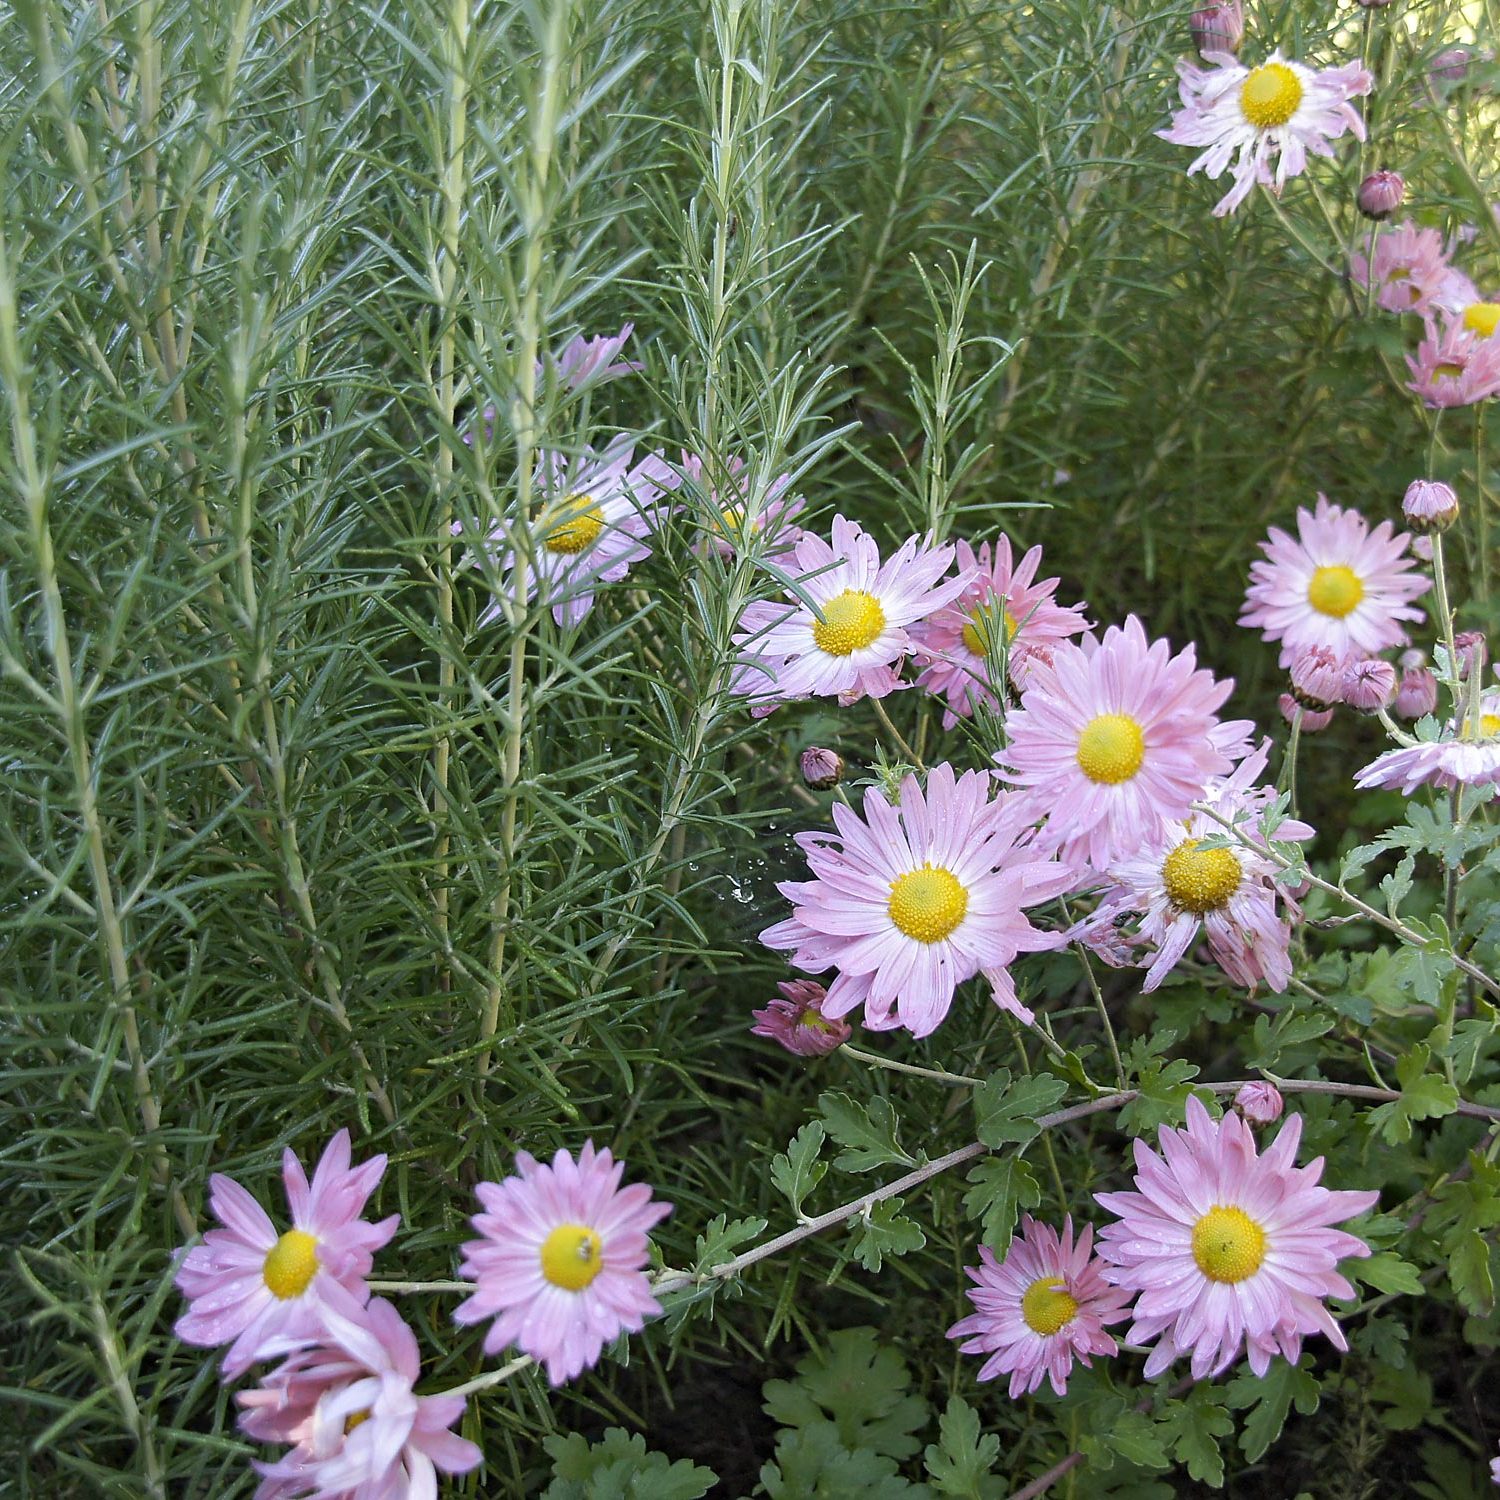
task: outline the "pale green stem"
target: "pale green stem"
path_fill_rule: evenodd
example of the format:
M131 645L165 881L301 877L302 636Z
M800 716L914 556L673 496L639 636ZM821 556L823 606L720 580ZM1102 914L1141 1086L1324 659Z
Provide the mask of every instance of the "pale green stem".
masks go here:
M967 1076L924 1067L882 1057L851 1046L846 1043L839 1050L841 1054L873 1066L905 1074L923 1077L954 1086L978 1086L983 1080Z
M921 758L901 734L892 721L880 698L871 698L871 702L876 714L900 751L909 763L925 774L927 769Z

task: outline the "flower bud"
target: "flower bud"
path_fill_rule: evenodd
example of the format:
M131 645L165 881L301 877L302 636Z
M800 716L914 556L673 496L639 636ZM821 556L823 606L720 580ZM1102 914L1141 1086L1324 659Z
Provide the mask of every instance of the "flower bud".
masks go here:
M1438 697L1438 687L1436 677L1427 666L1418 664L1404 667L1393 707L1396 714L1406 719L1418 719L1434 712Z
M1431 562L1433 558L1433 544L1431 536L1417 535L1412 539L1411 548L1413 554L1423 561Z
M1358 0L1358 2L1363 8L1370 9L1376 9L1381 8L1393 2L1390 0Z
M1433 531L1445 531L1457 520L1460 507L1456 494L1450 486L1440 481L1417 479L1410 484L1403 499L1402 507L1407 525L1416 533L1423 534Z
M1283 1112L1284 1100L1279 1090L1269 1082L1253 1081L1245 1084L1237 1092L1234 1098L1234 1106L1247 1121L1255 1124L1268 1125L1276 1122Z
M1488 658L1487 643L1483 633L1476 631L1459 632L1455 637L1454 642L1457 659L1457 667L1460 680L1467 680L1471 672L1477 670L1481 672Z
M1292 693L1298 703L1315 712L1325 712L1341 701L1344 660L1327 647L1315 646L1300 652L1290 667Z
M795 1055L807 1057L826 1056L849 1040L853 1029L841 1018L826 1017L821 1010L827 994L823 986L813 981L794 980L777 984L781 997L772 999L764 1010L751 1012L755 1023L751 1029L752 1034L770 1038Z
M1191 15L1190 24L1194 45L1201 57L1213 52L1235 54L1239 51L1245 32L1242 0L1211 0Z
M1351 707L1361 711L1374 712L1387 706L1395 696L1397 680L1395 669L1389 662L1372 658L1352 662L1344 670L1342 681L1342 701Z
M1459 46L1444 50L1433 58L1429 68L1429 75L1434 83L1445 82L1455 84L1462 84L1467 77L1471 61L1471 51L1465 47Z
M1358 190L1357 203L1360 212L1370 219L1378 221L1386 219L1402 204L1405 196L1405 184L1401 175L1393 171L1382 169L1365 177Z
M1311 710L1304 707L1289 693L1282 693L1278 700L1280 712L1287 723L1295 723L1297 714L1301 713L1301 733L1316 733L1326 729L1333 720L1332 710L1325 711Z
M827 790L837 785L842 777L845 767L842 757L832 750L811 745L800 754L800 768L803 779L808 788L819 791Z

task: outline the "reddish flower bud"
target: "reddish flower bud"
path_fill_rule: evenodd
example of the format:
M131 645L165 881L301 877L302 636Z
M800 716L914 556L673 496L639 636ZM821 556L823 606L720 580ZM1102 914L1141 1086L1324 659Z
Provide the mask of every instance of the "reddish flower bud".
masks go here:
M1460 507L1456 494L1450 486L1440 481L1417 479L1410 484L1403 499L1402 507L1406 522L1413 531L1419 534L1448 529L1458 517Z
M1438 697L1438 687L1436 678L1432 671L1424 665L1404 666L1393 707L1396 714L1407 719L1418 719L1434 712Z
M1242 1086L1234 1097L1234 1105L1245 1119L1255 1124L1268 1125L1276 1122L1281 1116L1284 1106L1283 1096L1274 1085L1263 1081L1251 1081Z
M1201 57L1215 52L1233 54L1238 53L1244 36L1245 28L1241 0L1212 0L1192 14L1190 24L1194 44Z
M1345 668L1342 680L1343 702L1355 709L1367 712L1373 712L1388 705L1395 695L1397 682L1396 669L1388 662L1373 658L1353 662Z
M827 790L837 785L842 777L845 767L842 757L832 750L811 745L801 753L800 762L801 774L806 785L813 790Z
M1357 195L1357 204L1360 212L1370 219L1379 221L1388 218L1401 206L1405 196L1405 181L1399 173L1383 169L1367 176L1360 185Z
M1345 661L1326 646L1314 646L1298 654L1290 669L1292 693L1299 704L1315 712L1325 712L1342 701L1342 689Z
M1282 693L1278 701L1280 712L1289 725L1294 722L1298 713L1301 713L1301 733L1316 733L1326 729L1333 720L1333 711L1318 711L1305 708L1289 693Z

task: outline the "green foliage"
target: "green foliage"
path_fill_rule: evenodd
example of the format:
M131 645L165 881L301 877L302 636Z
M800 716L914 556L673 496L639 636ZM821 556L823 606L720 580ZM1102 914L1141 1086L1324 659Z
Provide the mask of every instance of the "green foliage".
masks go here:
M1067 1093L1067 1085L1062 1079L1042 1074L1012 1080L1008 1069L1001 1069L975 1089L976 1133L983 1143L992 1148L1013 1144L1025 1145L1038 1134L1037 1117L1051 1111Z
M966 1213L982 1222L984 1243L998 1256L1003 1255L1011 1240L1020 1210L1038 1207L1041 1201L1041 1188L1030 1166L1018 1157L994 1157L983 1160L970 1171L967 1180L972 1186L963 1198Z
M959 1396L953 1396L939 1420L939 1443L928 1446L924 1452L925 1467L936 1493L971 1500L999 1500L1006 1490L1002 1480L992 1472L1000 1453L1000 1439L992 1433L982 1434L979 1414Z
M772 1160L770 1171L771 1182L789 1199L794 1215L801 1217L803 1202L826 1174L829 1166L818 1159L825 1137L825 1131L821 1122L814 1120L801 1127L785 1153L778 1153Z
M544 1492L545 1500L699 1500L715 1482L716 1476L709 1470L683 1459L674 1463L661 1454L648 1452L644 1438L610 1427L599 1442L591 1445L578 1434L551 1436L543 1443L553 1462L553 1479Z
M1396 1074L1401 1090L1401 1097L1372 1111L1370 1121L1391 1144L1398 1144L1410 1140L1414 1122L1442 1117L1452 1113L1460 1100L1456 1086L1427 1071L1431 1058L1430 1050L1424 1045L1418 1045L1396 1063Z
M846 1094L830 1091L819 1096L818 1106L832 1140L847 1148L833 1161L836 1167L847 1172L864 1172L893 1162L913 1167L916 1161L901 1148L897 1138L898 1124L893 1106L887 1098L876 1095L865 1106Z

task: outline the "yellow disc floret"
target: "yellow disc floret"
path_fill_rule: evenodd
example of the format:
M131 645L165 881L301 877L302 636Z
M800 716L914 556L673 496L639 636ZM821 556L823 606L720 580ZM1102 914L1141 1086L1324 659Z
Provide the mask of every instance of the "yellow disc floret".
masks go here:
M1245 119L1258 129L1269 129L1285 125L1295 113L1303 98L1303 85L1293 70L1283 63L1271 62L1254 69L1240 87L1240 106Z
M542 1274L553 1285L569 1291L581 1291L590 1285L602 1269L602 1244L599 1234L591 1228L572 1223L560 1225L552 1230L542 1245L540 1255Z
M1021 1313L1026 1324L1033 1332L1043 1336L1054 1334L1071 1322L1078 1312L1077 1300L1065 1289L1064 1278L1053 1276L1035 1280L1026 1288L1021 1301Z
M282 1234L265 1258L262 1275L266 1286L278 1300L288 1300L304 1294L318 1268L317 1241L313 1235L298 1229L291 1229Z
M925 864L920 869L900 876L892 883L888 904L888 912L895 926L905 935L925 943L934 943L947 938L962 922L967 911L969 896L963 884L946 868Z
M545 546L551 552L568 555L578 554L596 541L604 526L602 507L585 495L570 495L563 503L561 520L552 526L545 538Z
M1462 320L1464 327L1486 338L1493 336L1500 323L1500 303L1488 302L1478 302L1468 306L1464 311Z
M993 632L993 616L982 609L972 614L962 630L961 637L965 647L976 655L983 656L989 654L991 637ZM1001 619L1002 643L1007 645L1014 640L1018 624L1008 608L1003 610Z
M1346 565L1330 565L1317 568L1308 584L1307 597L1311 606L1319 612L1334 618L1343 618L1352 612L1364 598L1364 586L1357 574Z
M1242 876L1241 865L1228 848L1201 849L1201 840L1189 839L1178 845L1166 856L1162 866L1163 885L1170 900L1178 908L1200 915L1224 908L1239 886Z
M880 602L868 592L847 589L822 605L823 620L813 622L812 633L816 644L824 653L842 658L871 645L885 628L886 618Z
M1482 739L1487 740L1500 736L1500 714L1490 713L1482 713L1479 718L1477 733L1472 719L1466 717L1460 726L1458 737L1462 740Z
M1192 1234L1192 1249L1195 1262L1206 1277L1215 1282L1232 1284L1243 1281L1257 1272L1266 1254L1266 1237L1263 1229L1240 1208L1216 1205L1196 1221Z
M1144 758L1144 738L1141 726L1135 719L1125 714L1110 713L1096 716L1085 726L1080 737L1076 755L1077 763L1086 776L1096 783L1114 785L1131 779L1138 771Z

